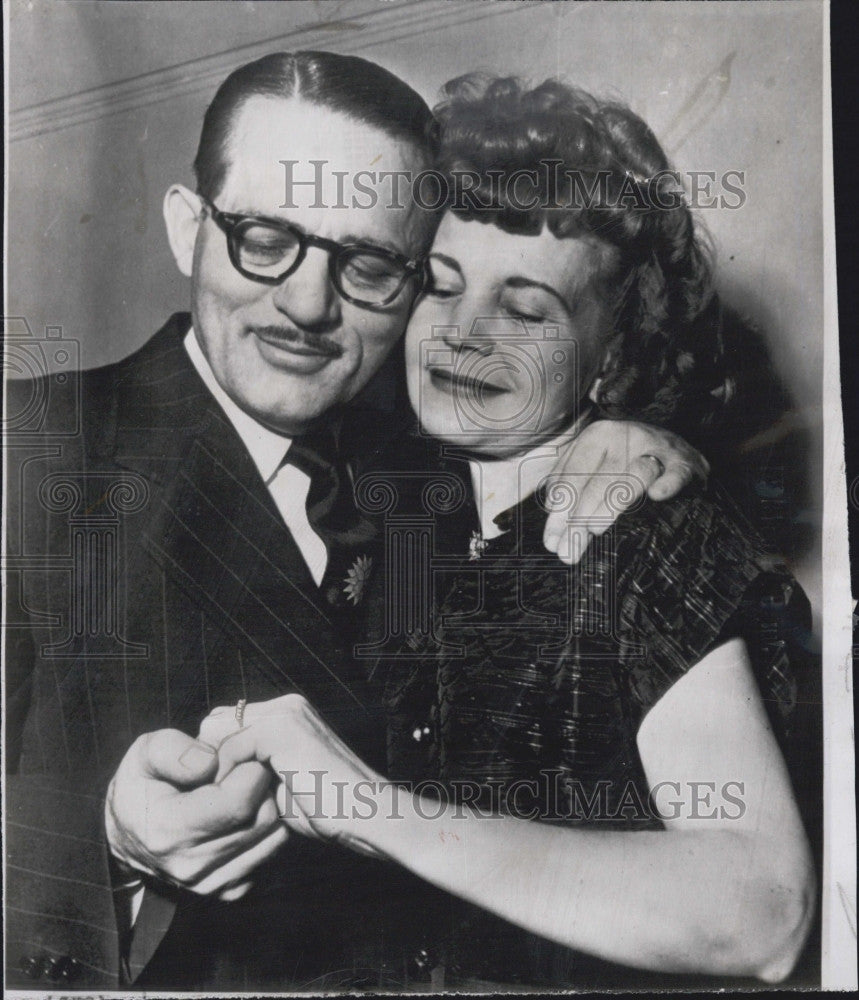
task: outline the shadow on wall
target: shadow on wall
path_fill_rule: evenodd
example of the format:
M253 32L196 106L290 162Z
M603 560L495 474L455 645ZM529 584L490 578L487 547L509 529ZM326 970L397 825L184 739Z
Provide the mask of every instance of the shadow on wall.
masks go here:
M778 371L772 355L773 332L750 320L737 304L737 297L728 292L723 307L723 335L727 370L734 388L720 419L700 440L700 446L711 463L713 476L737 502L775 552L781 554L792 568L807 559L819 541L817 534L821 503L813 484L820 481L812 472L818 463L817 414L814 404L798 400Z

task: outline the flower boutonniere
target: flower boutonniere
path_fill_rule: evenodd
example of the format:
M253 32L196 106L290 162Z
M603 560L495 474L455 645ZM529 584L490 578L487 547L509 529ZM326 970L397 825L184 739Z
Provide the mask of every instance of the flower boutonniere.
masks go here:
M487 547L488 543L479 531L473 531L469 543L469 560L474 561L480 558Z
M343 591L346 595L347 600L357 605L362 597L372 570L373 561L371 556L362 555L357 557L355 561L348 571L344 583Z

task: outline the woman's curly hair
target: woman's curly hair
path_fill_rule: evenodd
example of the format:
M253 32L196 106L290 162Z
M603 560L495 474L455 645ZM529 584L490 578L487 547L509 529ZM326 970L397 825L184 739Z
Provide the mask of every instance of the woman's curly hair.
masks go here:
M719 304L713 288L709 248L696 224L663 151L648 125L623 104L599 100L582 90L551 79L530 90L516 79L469 74L448 82L434 111L440 139L439 169L450 177L468 170L473 176L469 196L448 200L448 210L515 232L540 232L545 224L559 238L592 234L615 248L616 266L603 278L616 303L614 339L606 348L607 362L597 389L597 405L603 416L634 418L665 425L692 437L711 423L731 392L724 365ZM513 195L499 179L519 172Z

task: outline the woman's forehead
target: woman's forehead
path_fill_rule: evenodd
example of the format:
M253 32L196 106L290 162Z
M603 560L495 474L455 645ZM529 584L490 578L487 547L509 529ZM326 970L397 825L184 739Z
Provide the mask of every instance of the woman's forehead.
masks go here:
M512 233L492 222L460 217L449 211L443 218L431 251L456 263L466 280L490 280L521 277L550 284L563 292L586 284L602 270L614 250L608 243L590 234L556 237L545 223L540 231L532 234Z

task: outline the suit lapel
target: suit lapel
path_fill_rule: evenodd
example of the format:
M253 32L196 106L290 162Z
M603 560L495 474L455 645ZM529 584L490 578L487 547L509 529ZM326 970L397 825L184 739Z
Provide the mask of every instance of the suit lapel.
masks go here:
M195 370L181 342L190 325L188 316L176 316L132 358L124 362L114 395L110 419L105 420L92 453L99 464L133 470L146 480L150 498L129 558L155 561L162 575L176 583L234 650L222 648L224 663L234 664L236 650L266 676L265 690L302 692L343 736L378 730L369 699L364 698L364 680L351 663L342 637L329 618L304 561L244 445ZM133 981L149 961L173 919L174 901L147 890L132 938L128 972ZM191 641L179 612L164 618L164 646L173 652L174 667L165 661L165 670L192 671L196 665L185 663L182 653Z
M180 341L187 327L172 322L141 353L133 384L123 385L118 403L117 431L113 447L115 463L145 476L151 485L150 518L140 541L154 559L241 647L249 651L278 690L303 692L325 715L340 716L348 707L353 712L364 704L353 676L344 674L344 643L320 602L318 590L246 448L195 371Z

